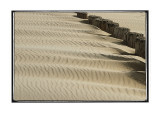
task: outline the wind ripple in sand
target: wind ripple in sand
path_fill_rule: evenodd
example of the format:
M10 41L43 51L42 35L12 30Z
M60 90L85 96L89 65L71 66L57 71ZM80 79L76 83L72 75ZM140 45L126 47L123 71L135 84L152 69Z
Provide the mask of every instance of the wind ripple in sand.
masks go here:
M102 31L93 26L81 23L81 19L74 17L75 13L44 13L36 12L38 13L31 12L27 13L23 12L16 12L15 15L15 64L14 87L14 99L17 100L95 100L142 100L146 100L145 69L145 64L144 60L139 57L134 56L134 50L126 46L120 44L123 40L116 39L109 36L109 34Z

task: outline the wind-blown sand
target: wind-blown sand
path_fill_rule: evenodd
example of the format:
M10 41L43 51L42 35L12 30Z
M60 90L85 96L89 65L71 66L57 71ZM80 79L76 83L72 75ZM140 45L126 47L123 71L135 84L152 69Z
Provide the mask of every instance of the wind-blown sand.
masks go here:
M74 13L59 13L51 12L47 13L33 12L15 12L15 50L14 57L15 61L14 86L14 100L84 100L88 100L99 101L97 100L110 101L112 100L117 101L127 101L138 100L142 101L146 100L146 87L145 60L142 58L134 55L135 50L126 46L122 44L122 40L111 37L109 34L91 25L85 23L86 20L75 17L77 15Z
M146 13L144 12L128 12L110 13L112 12L108 13L96 13L90 12L89 15L93 15L100 16L103 18L109 19L115 22L119 23L120 27L124 27L129 28L131 32L135 32L144 34L144 37L146 33L145 30L146 32L145 26L146 28Z

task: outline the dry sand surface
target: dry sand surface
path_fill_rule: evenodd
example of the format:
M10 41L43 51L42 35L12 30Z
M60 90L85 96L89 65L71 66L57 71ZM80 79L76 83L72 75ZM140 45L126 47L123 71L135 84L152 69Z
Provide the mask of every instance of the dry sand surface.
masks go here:
M100 100L107 101L127 101L138 100L142 101L146 100L146 87L145 60L142 58L134 55L135 50L122 44L122 40L111 37L109 34L91 25L86 24L86 20L82 19L76 17L76 13L36 12L15 12L15 35L14 39L15 43L15 49L14 58L15 62L14 70L15 68L14 81L14 100L86 100L84 101L91 100L96 101ZM136 19L132 18L132 22L137 21L138 15ZM125 17L130 19L130 14L125 16ZM102 16L106 14L99 14ZM144 26L139 26L140 28Z
M146 17L146 13L144 12L125 12L121 13L123 12L115 13L96 13L90 12L89 15L92 15L101 16L102 18L109 19L115 22L119 23L120 27L124 27L129 28L131 32L135 32L144 34L144 37L146 33L145 30L146 32L145 26L146 28L146 21L145 23Z

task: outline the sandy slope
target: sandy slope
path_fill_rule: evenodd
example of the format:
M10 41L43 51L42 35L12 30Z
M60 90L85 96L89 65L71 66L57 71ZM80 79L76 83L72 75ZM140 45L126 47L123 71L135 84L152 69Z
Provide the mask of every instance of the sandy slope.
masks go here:
M109 34L91 25L85 23L85 21L76 17L75 18L76 13L40 13L15 12L15 65L14 88L14 99L17 100L146 100L145 70L145 66L144 59L133 55L135 50L126 46L122 45L122 40L117 39L109 36Z

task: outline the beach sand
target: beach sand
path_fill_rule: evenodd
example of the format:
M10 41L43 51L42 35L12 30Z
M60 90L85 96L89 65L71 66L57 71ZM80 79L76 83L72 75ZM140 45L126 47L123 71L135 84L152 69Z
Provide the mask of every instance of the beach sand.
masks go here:
M117 23L119 23L120 27L124 27L129 28L131 32L133 32L142 33L145 37L146 35L146 13L144 12L125 12L121 13L123 12L115 13L117 12L113 13L96 13L90 12L89 15L92 15L101 16L102 18L109 19Z
M146 78L145 59L134 55L135 49L126 46L122 44L122 40L111 37L109 33L105 32L94 26L87 24L87 19L81 19L76 17L76 13L41 12L15 12L15 26L14 31L15 35L14 40L15 44L14 57L14 100L69 100L92 101L142 101L146 100ZM130 12L122 18L114 15L101 13L102 14L88 13L103 16L116 21L120 23L120 26L129 27L134 31L138 30L141 33L145 33L143 22L140 25L137 20L141 20L142 13L133 14L132 20ZM138 24L134 24L135 21Z

